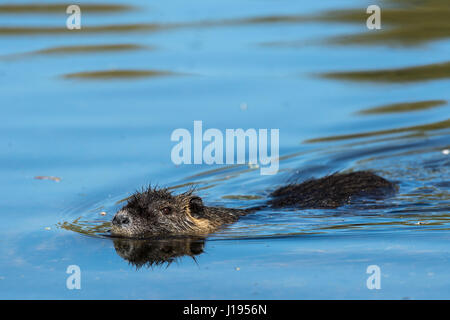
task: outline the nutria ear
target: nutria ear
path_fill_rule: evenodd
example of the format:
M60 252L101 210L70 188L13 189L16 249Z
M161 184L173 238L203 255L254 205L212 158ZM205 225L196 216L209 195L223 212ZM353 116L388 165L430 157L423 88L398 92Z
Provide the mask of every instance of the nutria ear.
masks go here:
M201 198L197 196L192 196L189 201L189 205L190 213L194 218L198 218L202 217L204 212L204 208L203 203Z

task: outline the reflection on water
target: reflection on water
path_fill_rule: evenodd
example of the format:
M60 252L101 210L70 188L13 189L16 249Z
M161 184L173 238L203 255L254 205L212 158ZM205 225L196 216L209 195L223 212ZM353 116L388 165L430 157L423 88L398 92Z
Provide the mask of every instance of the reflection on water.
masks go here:
M10 54L6 55L0 57L0 60L4 60L7 61L21 59L28 57L43 56L49 56L47 57L56 56L87 55L97 54L104 53L123 52L127 52L141 50L153 50L156 48L152 46L147 46L135 44L107 44L97 45L81 45L61 46L57 46L33 51L27 52Z
M398 113L418 111L425 110L445 105L448 102L445 100L428 100L426 101L409 102L403 103L398 103L386 105L365 109L358 112L358 114L365 115L376 115L383 114Z
M62 76L67 79L115 79L138 78L158 77L167 76L179 75L169 71L151 70L109 70L105 71L100 71L80 72L68 74Z
M429 0L410 2L402 0L389 0L382 9L383 32L369 32L335 37L327 43L350 44L381 44L404 45L416 45L435 40L444 39L450 37L450 10L447 0ZM318 15L277 15L231 19L196 21L161 25L157 24L132 24L93 26L86 26L81 30L77 31L78 34L122 32L156 31L181 28L198 28L240 26L259 24L265 25L281 23L330 22L351 23L360 24L368 18L365 10L357 9L335 10L324 12ZM25 13L29 14L44 13L64 13L67 6L62 4L24 4L16 5L9 4L0 6L0 13ZM56 34L61 33L70 34L74 32L64 28L36 26L32 27L0 27L0 35ZM102 13L121 12L131 10L132 6L111 4L81 4L83 12ZM295 42L269 42L270 46L285 46L291 44L295 45Z
M123 24L121 25L82 26L81 29L68 30L65 26L57 27L43 27L39 26L31 27L0 27L0 36L39 35L45 35L62 34L70 36L76 35L106 33L117 33L140 32L154 32L179 27L176 25L144 24Z
M65 13L67 8L70 4L52 4L48 3L46 4L42 3L30 4L22 3L24 4L0 4L0 14L58 14ZM77 4L82 7L82 11L88 13L101 13L122 12L131 10L133 7L127 5L111 4L106 4L85 3L81 4Z
M27 54L34 55L60 55L69 54L86 53L86 54L98 52L105 52L124 51L144 49L153 49L149 47L141 45L133 44L109 44L105 45L81 45L65 46L55 47L34 51Z
M195 256L203 253L204 247L204 238L196 238L182 237L184 238L163 239L141 240L126 239L114 238L113 240L115 249L118 255L125 260L138 269L142 267L159 267L163 266L167 267L178 259L185 256L192 257L195 261Z
M0 27L0 36L38 35L59 34L64 34L68 36L85 34L118 33L150 32L169 31L175 31L181 29L185 29L189 28L193 30L198 29L203 29L215 27L230 27L234 26L259 25L285 23L297 23L311 20L311 18L295 15L290 16L273 16L233 19L196 21L177 23L166 23L162 24L154 23L144 23L97 25L83 25L81 29L77 30L69 30L65 27L44 27L40 26L26 27Z
M433 41L446 39L450 37L450 8L447 0L429 0L417 1L389 0L378 5L382 8L382 31L375 32L365 29L364 32L355 34L335 36L322 41L327 44L333 44L346 45L350 44L365 45L415 46ZM366 21L368 15L362 6L355 9L335 10L326 11L316 15L297 17L284 17L284 19L278 19L278 21L293 22L313 22L336 23L348 23L363 26L362 22ZM271 41L262 44L276 47L282 47L304 45L301 41ZM266 18L267 22L272 19Z
M446 62L444 63L440 63L427 65L402 68L377 70L352 71L350 72L332 72L323 74L324 77L346 80L357 81L390 82L414 82L436 80L450 78L450 62Z
M447 0L430 0L416 1L390 0L385 3L391 7L382 6L382 18L383 32L365 32L360 34L337 37L331 40L332 43L349 44L388 44L397 46L402 45L418 45L435 40L445 39L450 37L450 8ZM319 17L320 20L334 22L359 23L367 18L367 14L362 10L339 10L325 13Z
M334 136L319 138L310 139L305 141L305 143L310 143L330 141L343 140L384 135L394 134L407 132L414 131L422 133L430 131L447 129L450 128L450 119L442 121L428 124L406 127L389 129L369 132L364 132L352 134Z
M417 228L419 226L427 226L427 229L422 229L431 231L434 230L433 226L447 226L442 230L450 229L448 226L450 222L450 214L438 214L431 216L425 216L422 214L413 215L415 214L411 214L406 216L402 215L391 215L389 221L381 221L360 223L340 224L329 226L324 226L319 228L326 230L333 229L331 230L340 229L346 230L355 229L363 229L368 231L373 230L380 227L397 227L406 226L412 227L411 229Z

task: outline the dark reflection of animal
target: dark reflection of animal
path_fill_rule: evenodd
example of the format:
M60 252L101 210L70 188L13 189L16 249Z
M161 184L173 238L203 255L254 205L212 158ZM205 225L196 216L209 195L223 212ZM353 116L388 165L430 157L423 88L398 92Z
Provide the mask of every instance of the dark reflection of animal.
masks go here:
M134 194L123 208L117 212L112 221L111 233L115 236L138 238L159 235L206 235L216 230L223 225L234 222L241 216L266 208L296 208L300 209L313 208L335 208L345 204L352 204L356 198L366 197L379 198L395 192L395 185L387 180L373 173L365 171L359 171L350 173L338 173L318 179L312 179L299 184L292 184L278 188L270 194L270 199L262 206L245 209L205 206L199 196L195 195L192 191L174 195L166 189L158 189L150 188Z
M203 253L204 245L204 239L199 237L195 238L191 237L179 237L181 238L155 239L138 239L116 238L113 239L115 249L117 254L134 266L138 268L168 265L180 258L184 256L192 257L195 261L195 256Z

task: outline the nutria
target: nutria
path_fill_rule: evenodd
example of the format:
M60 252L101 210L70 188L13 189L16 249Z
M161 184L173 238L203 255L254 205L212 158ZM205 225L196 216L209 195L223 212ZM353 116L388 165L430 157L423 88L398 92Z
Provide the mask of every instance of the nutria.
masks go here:
M234 222L241 216L266 208L294 208L298 209L331 208L336 208L345 204L350 204L357 198L379 198L395 192L395 184L373 173L366 171L359 171L350 173L337 173L318 179L312 179L299 184L291 184L278 188L270 194L270 198L264 205L245 209L205 206L201 198L190 191L175 195L167 189L148 188L131 196L125 206L117 212L112 221L111 234L117 236L136 238L143 238L151 236L188 235L206 235L217 230L221 226Z

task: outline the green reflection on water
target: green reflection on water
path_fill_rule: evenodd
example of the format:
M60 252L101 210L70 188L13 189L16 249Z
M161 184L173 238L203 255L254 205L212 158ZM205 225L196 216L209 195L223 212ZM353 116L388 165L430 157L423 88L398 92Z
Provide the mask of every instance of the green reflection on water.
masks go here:
M2 56L1 59L11 60L25 58L35 56L55 56L59 55L62 56L66 55L89 54L101 53L114 52L132 51L143 50L154 50L155 48L151 46L147 46L135 44L105 44L101 45L81 45L59 46L46 48L44 49L27 52L19 53L15 53L7 55Z
M151 48L142 45L132 44L107 44L103 45L83 45L65 46L55 47L34 51L29 54L62 54L85 53L103 52L114 51L124 51L144 49L149 49Z
M58 34L73 35L100 33L117 33L128 32L157 31L176 27L176 25L167 25L167 26L159 24L122 24L120 25L111 25L89 26L84 26L80 29L68 30L65 26L59 27L40 27L36 26L32 27L0 27L0 36L34 35Z
M425 110L441 106L446 104L448 102L445 100L427 100L425 101L410 102L391 104L365 109L358 112L358 114L366 115L381 114L399 113L417 111Z
M313 143L320 142L335 141L351 139L359 138L370 137L381 135L393 134L406 132L413 131L417 131L422 132L438 130L446 129L450 128L450 119L448 119L443 121L422 125L398 128L360 133L343 135L332 136L320 138L309 139L304 141L306 143Z
M80 72L67 74L62 77L69 79L93 79L91 80L100 79L104 80L107 79L116 79L139 78L143 78L156 77L167 76L180 75L173 72L168 71L152 70L133 70L110 70L100 71Z
M336 44L343 45L350 44L371 45L410 46L422 45L430 41L443 40L450 37L450 8L448 0L426 0L420 1L398 0L387 0L378 4L381 9L381 30L368 30L365 23L370 15L366 13L366 7L362 6L354 9L336 10L326 11L315 15L305 16L291 15L293 16L263 17L243 20L239 23L271 23L275 22L294 23L313 22L336 23L346 23L358 25L365 32L336 36L324 40L326 44ZM262 45L275 47L298 46L304 45L304 42L294 41L275 41L262 43Z
M0 4L0 14L35 14L39 13L46 14L65 14L67 7L73 3L58 3L52 4L37 3L35 4ZM130 11L133 7L126 5L91 3L86 3L82 4L78 3L74 3L78 5L83 12L101 13L114 12Z
M414 1L392 0L381 3L381 14L382 30L366 30L365 32L353 35L341 36L331 39L330 42L345 44L350 43L370 44L419 45L429 41L444 39L450 37L450 7L447 0L432 0ZM320 15L317 19L323 21L352 23L356 23L364 25L366 20L369 15L364 10L358 9L352 10L342 10L330 11Z
M391 82L412 82L425 81L450 78L450 62L444 62L446 63L441 63L418 66L394 69L372 70L341 72L333 72L321 74L323 77L355 81Z

